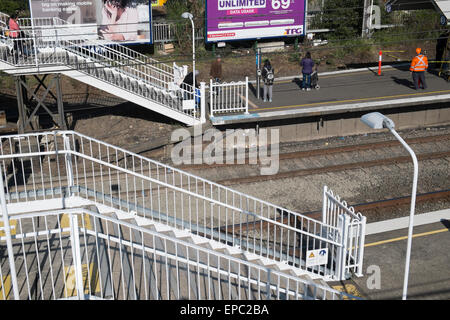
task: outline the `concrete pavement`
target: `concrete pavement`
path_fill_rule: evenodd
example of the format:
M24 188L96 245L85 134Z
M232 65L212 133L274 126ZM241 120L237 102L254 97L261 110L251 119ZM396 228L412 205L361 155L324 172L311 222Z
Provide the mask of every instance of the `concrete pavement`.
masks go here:
M409 218L400 218L367 225L366 244L364 254L364 276L337 283L329 283L333 287L372 300L398 300L402 298L407 243L408 225ZM412 243L407 299L419 299L450 300L450 209L415 216L415 222Z
M377 76L377 68L368 68L357 70L328 73L319 73L319 80L320 90L302 91L300 77L275 81L273 92L273 103L268 103L256 98L256 85L251 83L249 93L249 115L229 115L217 116L211 119L214 125L245 122L282 119L286 118L314 116L325 114L340 113L399 107L405 107L414 105L450 101L450 84L437 75L437 70L430 70L426 75L428 89L415 91L408 66L401 65L383 68L382 75ZM262 99L262 87L260 96Z

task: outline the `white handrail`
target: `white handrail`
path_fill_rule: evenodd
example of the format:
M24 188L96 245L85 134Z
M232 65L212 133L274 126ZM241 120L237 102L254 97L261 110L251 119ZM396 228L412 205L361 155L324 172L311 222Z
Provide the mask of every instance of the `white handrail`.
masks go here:
M30 178L25 178L25 172L16 172L9 178L12 183L8 188L8 193L15 196L8 201L20 202L37 200L43 197L61 197L61 192L72 194L90 199L100 204L115 207L126 212L137 212L140 216L181 229L188 228L194 233L216 241L237 245L257 255L278 261L288 261L297 267L309 272L330 278L336 277L334 265L306 267L302 259L306 250L328 248L333 256L343 245L341 240L327 236L340 233L339 227L324 223L274 205L195 176L71 131L58 131L51 133L40 133L0 137L3 146L0 152L0 161L14 166L23 163L23 159L35 159L37 167L29 174ZM56 157L60 163L71 162L62 172L51 166L41 166L42 156ZM53 149L45 143L41 151L32 151L31 145L42 144L41 141L52 141ZM19 152L14 152L11 147L16 143L19 147ZM64 145L60 140L62 136L70 138ZM115 192L112 188L113 184L117 186ZM23 185L19 181L29 181Z

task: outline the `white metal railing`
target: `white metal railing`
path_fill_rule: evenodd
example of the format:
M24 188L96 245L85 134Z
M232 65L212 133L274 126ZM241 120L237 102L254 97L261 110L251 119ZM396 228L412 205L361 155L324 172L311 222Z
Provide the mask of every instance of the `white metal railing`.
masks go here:
M167 42L171 42L176 40L176 24L169 22L152 22L152 28L153 42L157 43L160 42L164 43ZM195 36L196 40L204 39L204 33L202 28L196 28L195 32Z
M50 18L46 19L25 19L21 22L26 26L22 29L25 36L14 40L0 34L0 42L10 46L0 50L0 59L19 68L32 67L53 67L60 65L77 70L139 96L156 102L168 108L171 112L180 113L192 118L192 124L189 118L185 122L190 125L206 121L205 108L205 94L203 89L195 93L196 97L192 97L192 87L188 85L181 87L175 84L175 69L170 66L157 62L119 44L104 45L96 41L92 41L82 37L75 40L69 40L67 36L67 30L63 32L63 36L59 37L59 25L55 25L57 19ZM198 101L191 107L186 109L184 100ZM170 112L165 115L172 116Z
M365 236L366 217L359 212L355 213L354 208L349 205L325 186L323 193L323 202L322 223L336 227L339 232L335 234L335 230L327 230L328 237L342 243L337 249L335 258L337 267L337 273L341 279L348 278L350 274L355 274L358 276L363 276L363 264Z
M9 220L14 228L10 236L0 235L0 245L9 240L13 245L14 250L8 254L0 254L0 300L15 299L40 300L69 299L105 299L126 300L173 299L217 300L314 299L351 299L355 297L304 279L296 277L178 239L117 219L114 215L108 216L100 214L94 209L81 208L16 214ZM4 260L12 258L9 263Z
M225 83L220 83L214 82L211 78L209 87L210 91L210 116L216 116L217 114L228 113L236 113L236 112L248 114L248 92L249 88L248 83L248 77L246 77L245 81Z
M345 240L343 227L316 220L187 173L72 131L57 131L53 132L0 137L1 147L0 156L6 187L8 204L27 204L75 195L91 201L97 205L102 205L158 222L182 230L188 229L191 233L232 246L236 246L251 253L280 262L285 262L306 272L328 279L340 279L341 273L337 268L342 266L347 257L341 249ZM328 248L330 253L329 264L306 266L305 259L308 250Z

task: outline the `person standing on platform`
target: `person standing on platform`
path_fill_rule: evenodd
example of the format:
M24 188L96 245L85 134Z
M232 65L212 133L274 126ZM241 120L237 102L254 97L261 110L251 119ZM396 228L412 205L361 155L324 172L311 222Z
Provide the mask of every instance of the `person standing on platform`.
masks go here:
M314 65L314 61L312 60L310 52L307 52L304 58L301 60L300 64L302 68L302 74L303 78L302 85L302 90L305 90L310 91L311 89L311 73L312 75Z
M265 102L267 102L267 95L268 97L268 101L272 103L273 92L274 74L274 70L269 60L267 58L264 62L263 70L262 71L262 75L264 83L263 100Z
M210 70L210 75L213 80L214 83L220 83L220 82L222 78L222 66L221 57L219 56L217 56L216 60L213 62L212 62Z
M210 69L210 75L212 79L214 84L218 84L221 82L222 76L222 66L221 57L219 56L217 56L215 61L212 62ZM214 92L217 94L219 94L219 88L218 86L214 86Z
M426 56L421 53L421 48L417 48L416 50L416 54L417 54L413 59L411 63L410 70L412 73L412 77L414 84L416 90L418 90L420 86L420 82L422 85L422 89L426 89L427 87L425 79L425 72L428 68L428 60Z

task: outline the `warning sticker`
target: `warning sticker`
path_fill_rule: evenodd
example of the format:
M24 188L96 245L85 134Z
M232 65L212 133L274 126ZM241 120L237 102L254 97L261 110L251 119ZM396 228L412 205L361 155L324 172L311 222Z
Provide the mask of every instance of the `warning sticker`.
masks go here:
M306 267L308 267L327 264L328 260L328 248L323 248L325 249L308 250L306 256Z

